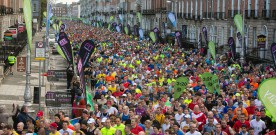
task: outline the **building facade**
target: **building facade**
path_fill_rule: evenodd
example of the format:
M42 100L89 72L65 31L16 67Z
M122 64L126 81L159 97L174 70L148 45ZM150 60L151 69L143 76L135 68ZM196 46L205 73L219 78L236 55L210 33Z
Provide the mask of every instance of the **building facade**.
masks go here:
M41 5L40 0L32 0L32 9L33 23L33 29L34 27L37 31L38 30L40 26L40 22L41 18L40 19L41 15L41 11L40 8L41 10Z
M276 0L94 0L90 2L89 0L80 0L81 8L81 16L86 17L97 17L97 20L101 20L109 22L109 15L116 13L115 20L118 23L118 14L122 14L124 18L124 23L130 24L132 26L137 23L136 11L140 11L142 14L142 21L140 25L144 31L149 31L156 27L160 28L161 32L168 33L178 30L182 31L182 28L185 27L185 39L194 44L198 44L199 35L201 32L203 27L206 27L208 31L208 40L215 42L217 47L227 45L228 39L230 37L234 37L236 39L237 29L234 23L234 16L237 14L244 16L244 34L244 42L247 53L255 55L249 51L258 50L256 54L258 57L264 58L268 58L271 53L269 52L270 46L273 42L276 42ZM257 36L262 34L266 36L266 44L264 49L265 51L260 52L258 48ZM167 12L171 12L175 13L177 22L177 27L172 27L167 17ZM237 52L240 52L241 44L236 40ZM165 31L163 28L163 24L165 24Z
M68 13L69 11L69 16L73 18L80 18L80 11L81 13L80 8L80 3L78 2L74 2L69 6L69 10Z
M21 0L0 0L0 40L3 40L4 34L5 31L9 29L8 28L15 25L19 23L23 23L24 19L23 12L23 1Z
M52 7L53 16L60 17L67 17L68 15L68 8L67 4L58 3L56 4Z

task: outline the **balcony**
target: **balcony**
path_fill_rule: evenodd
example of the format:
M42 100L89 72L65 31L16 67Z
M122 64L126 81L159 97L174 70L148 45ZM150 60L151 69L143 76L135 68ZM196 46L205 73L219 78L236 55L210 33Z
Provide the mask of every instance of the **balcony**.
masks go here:
M6 7L1 5L0 6L0 15L6 15Z
M276 19L276 10L273 10L272 13L272 19Z
M186 13L185 16L185 18L189 20L190 19L192 19L191 14L192 13Z
M254 17L252 18L256 18L255 19L259 17L258 12L258 10L251 10L251 15Z
M152 9L150 10L143 10L142 15L155 15L155 11Z
M269 19L271 16L271 11L269 10L262 10L262 17L266 19Z

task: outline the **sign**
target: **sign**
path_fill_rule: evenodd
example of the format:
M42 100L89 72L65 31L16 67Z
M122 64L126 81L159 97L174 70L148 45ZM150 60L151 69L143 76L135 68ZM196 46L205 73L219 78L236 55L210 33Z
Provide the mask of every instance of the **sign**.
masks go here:
M208 91L208 92L213 93L214 93L213 80L212 82L213 76L211 73L207 72L206 72L202 74L201 78L206 87L207 87Z
M8 28L8 29L12 34L13 39L14 38L17 38L17 34L18 32L17 28Z
M266 36L264 35L261 35L257 36L258 49L259 48L265 48L266 44Z
M268 112L272 117L273 121L275 121L276 119L276 87L275 89L276 83L276 78L271 78L267 79L260 84L258 89L258 93L259 99L260 99Z
M37 41L39 42L36 42L35 47L35 60L45 60L46 52L46 43L41 41Z
M174 99L178 99L183 92L186 91L186 88L189 82L189 79L186 77L180 77L176 79L176 82L174 88Z
M66 70L48 70L47 75L48 75L47 78L48 81L59 81L61 79L66 80L67 79L67 75Z
M17 57L17 62L16 60L17 64L17 72L25 72L26 70L26 57Z
M72 107L71 100L71 93L69 92L53 91L48 91L45 96L45 102L47 107Z

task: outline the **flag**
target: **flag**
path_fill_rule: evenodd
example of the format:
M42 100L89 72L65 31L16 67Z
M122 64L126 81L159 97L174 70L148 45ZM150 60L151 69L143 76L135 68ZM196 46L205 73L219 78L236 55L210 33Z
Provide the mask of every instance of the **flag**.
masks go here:
M87 99L86 103L91 105L90 111L94 111L94 106L93 108L94 105L92 101L93 99L92 94L87 90L89 89L87 85L86 87L86 101Z
M70 124L74 125L75 124L79 122L80 118L79 116L78 118L72 119L70 120Z
M276 43L273 43L271 46L271 52L274 62L275 67L276 65Z
M155 43L156 42L156 38L154 32L150 32L149 37L150 35L151 40Z
M208 44L209 49L212 56L214 60L216 59L215 56L216 58L215 54L216 56L215 43L212 41L211 40Z
M125 34L127 34L128 36L129 32L127 26L124 27Z
M141 23L141 19L142 17L140 12L137 12L137 17L139 22Z
M175 13L169 12L168 14L168 18L174 27L176 27L176 18L174 14Z
M211 73L207 72L203 73L201 76L201 80L202 78L203 82L207 88L208 90L208 92L213 93L214 93L214 89L212 80L213 76Z
M235 15L234 20L235 26L236 24L237 29L241 34L242 36L243 34L243 25L242 16L240 14L236 14L238 15Z
M80 57L82 60L82 65L85 66L88 61L89 60L91 55L95 50L95 45L93 41L91 40L85 40L82 44L80 48L80 52L79 53Z
M176 82L174 86L174 96L173 94L174 99L178 99L182 93L186 91L186 88L189 83L189 79L186 77L180 77L176 79Z
M24 17L27 31L28 43L30 51L33 49L31 49L32 47L32 13L31 8L32 10L31 5L31 0L24 0L23 6L24 12Z
M144 38L144 34L142 28L139 28L139 35L141 40L145 39Z
M72 64L73 63L72 50L71 46L70 41L67 36L64 32L61 32L58 40L58 43L66 58L68 62L68 63Z
M204 27L203 26L202 31L206 44L208 44L207 30L207 29L208 28Z

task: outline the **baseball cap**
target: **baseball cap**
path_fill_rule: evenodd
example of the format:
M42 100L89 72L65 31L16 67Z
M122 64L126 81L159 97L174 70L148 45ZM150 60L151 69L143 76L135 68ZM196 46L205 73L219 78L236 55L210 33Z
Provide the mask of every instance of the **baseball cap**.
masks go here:
M127 95L125 94L122 95L123 97L127 97Z
M54 122L50 124L50 127L53 128L57 129L58 125Z
M37 113L37 117L39 117L43 116L43 111L38 111Z
M105 117L103 118L102 118L101 122L106 122L107 118Z
M188 115L183 116L186 118L190 118L192 117L188 114Z
M93 118L90 118L90 120L89 118L87 122L88 124L95 123L95 120Z

